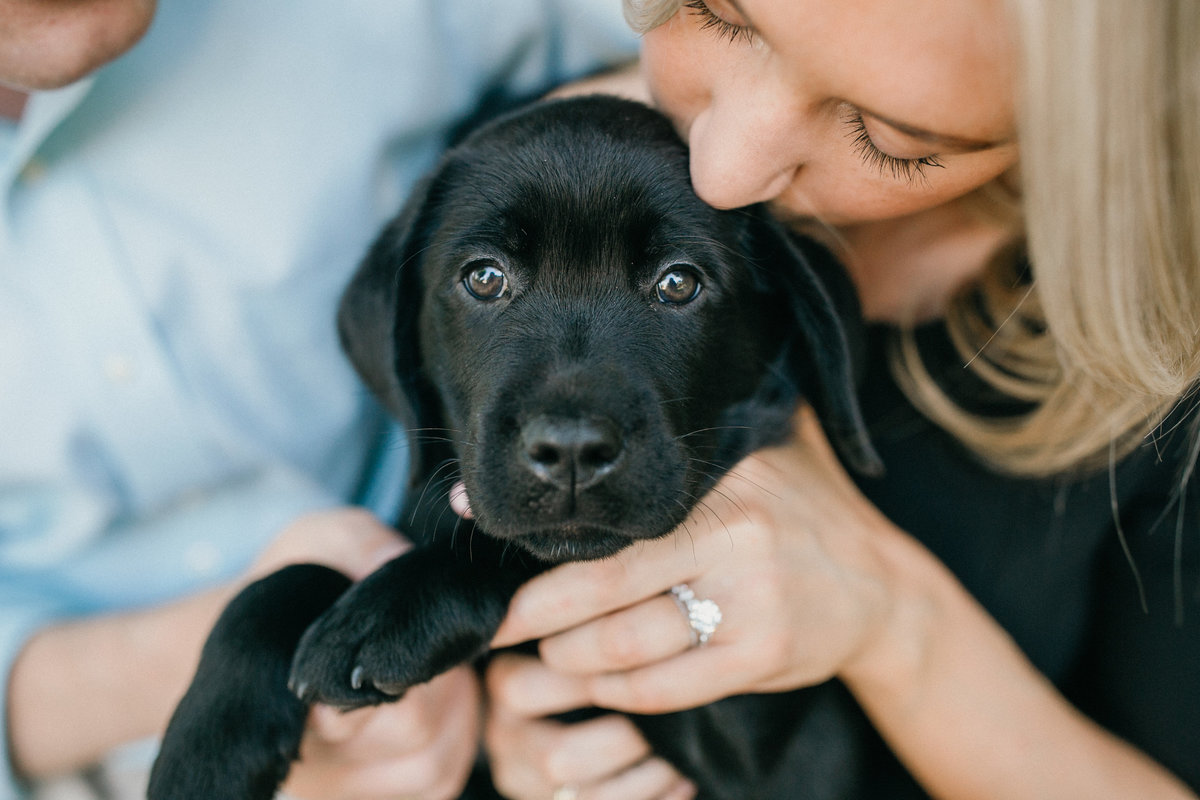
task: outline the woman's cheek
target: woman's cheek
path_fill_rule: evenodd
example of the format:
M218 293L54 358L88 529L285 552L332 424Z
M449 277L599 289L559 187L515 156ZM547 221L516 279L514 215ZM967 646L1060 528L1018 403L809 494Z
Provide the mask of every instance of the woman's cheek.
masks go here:
M816 218L831 226L842 227L899 218L929 210L961 198L1000 176L1015 162L1015 152L978 153L949 160L944 168L926 167L924 175L916 173L910 178L894 177L864 163L847 143L844 153L832 147L824 149L820 155L797 172L795 181L772 201L772 209L782 218Z

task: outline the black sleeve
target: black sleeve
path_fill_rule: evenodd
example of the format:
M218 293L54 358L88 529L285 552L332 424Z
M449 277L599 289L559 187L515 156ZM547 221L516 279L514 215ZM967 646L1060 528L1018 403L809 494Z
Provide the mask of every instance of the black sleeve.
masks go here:
M1192 456L1190 443L1183 441L1179 459L1157 466L1151 487L1120 505L1122 526L1109 537L1099 563L1088 645L1075 673L1075 699L1085 712L1168 767L1195 790L1200 791L1200 476L1195 475L1181 488L1181 474Z

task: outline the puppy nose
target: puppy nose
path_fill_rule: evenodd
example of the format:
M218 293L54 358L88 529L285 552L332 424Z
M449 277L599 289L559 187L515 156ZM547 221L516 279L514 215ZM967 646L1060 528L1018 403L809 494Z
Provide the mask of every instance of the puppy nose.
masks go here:
M612 472L621 457L623 442L620 430L612 421L600 418L590 419L562 418L539 416L528 422L521 431L521 453L526 466L541 480L565 490L578 491L591 487Z

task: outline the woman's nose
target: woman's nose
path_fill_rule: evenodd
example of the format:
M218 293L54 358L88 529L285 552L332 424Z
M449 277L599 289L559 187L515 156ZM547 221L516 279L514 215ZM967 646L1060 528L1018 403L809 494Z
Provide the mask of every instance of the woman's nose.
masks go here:
M788 188L796 179L805 159L801 126L795 112L776 106L763 108L761 103L722 104L715 102L695 118L689 130L690 168L693 187L699 197L711 206L723 209L740 207L774 199Z

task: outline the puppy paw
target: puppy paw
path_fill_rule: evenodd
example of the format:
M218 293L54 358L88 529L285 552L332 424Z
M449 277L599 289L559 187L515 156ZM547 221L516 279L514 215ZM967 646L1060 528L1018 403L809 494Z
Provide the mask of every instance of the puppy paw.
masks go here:
M296 565L282 570L247 587L226 608L206 642L196 676L172 716L151 773L147 796L149 800L270 800L296 758L308 708L288 692L284 682L300 634L349 586L349 580L332 570L313 565Z
M305 632L295 654L289 684L295 694L305 702L320 702L346 709L378 704L399 698L408 689L484 653L505 612L517 582L496 580L494 573L474 564L458 562L450 552L416 549L396 558L352 588Z
M411 686L427 678L404 656L416 646L406 640L413 621L405 618L404 603L379 591L359 590L343 604L336 606L315 622L305 634L298 647L289 678L289 687L298 698L306 703L320 702L346 710L396 700Z
M147 800L211 800L218 797L233 800L271 800L297 756L308 708L294 697L285 693L280 699L260 698L255 702L226 702L219 699L195 716L195 725L187 721L172 724L154 765L147 792ZM230 723L235 720L253 722L253 729L233 730Z

